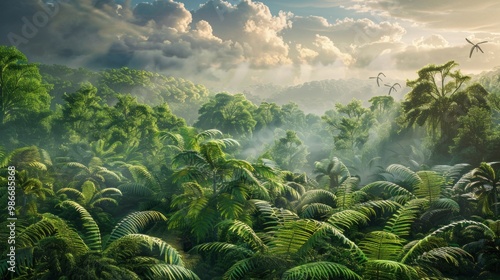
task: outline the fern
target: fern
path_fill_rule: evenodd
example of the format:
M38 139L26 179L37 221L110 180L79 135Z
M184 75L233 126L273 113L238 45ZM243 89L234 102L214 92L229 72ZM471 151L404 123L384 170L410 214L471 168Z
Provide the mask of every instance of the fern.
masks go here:
M417 216L421 211L424 206L428 201L424 199L415 199L408 202L391 217L384 228L384 231L395 234L402 238L409 236L411 229L412 224L415 222Z
M268 276L272 272L278 270L283 267L287 267L289 265L289 261L279 256L266 255L260 254L255 255L255 256L241 260L232 265L226 272L223 277L224 280L231 280L244 279L253 272L257 271L262 275Z
M483 228L487 232L493 233L490 228L483 224L474 221L466 220L461 220L463 221L458 221L447 225L440 228L434 231L422 239L418 240L404 255L401 260L402 263L406 263L417 258L419 253L422 253L423 249L427 244L429 242L437 235L441 234L449 230L459 226L464 227L468 225L475 225Z
M387 180L397 184L401 186L409 191L413 191L422 181L420 177L416 173L412 171L408 168L398 164L392 164L386 168L387 174L382 174Z
M64 207L68 207L72 209L78 213L82 222L82 225L85 231L83 234L83 239L90 250L100 252L102 249L101 235L100 230L97 224L90 214L89 214L87 210L77 203L73 201L64 201L59 204Z
M159 263L161 264L156 264L144 267L147 269L145 274L147 279L156 280L164 279L187 280L199 280L199 277L195 273L184 267L179 265L165 264Z
M381 231L372 231L366 235L364 239L360 242L359 247L366 255L369 259L384 260L395 260L399 254L403 246L402 241L398 236L392 233Z
M362 188L361 187L361 191L371 194L375 195L384 192L388 193L391 197L398 196L407 196L412 199L416 198L414 194L406 189L394 183L385 181L378 181L371 183Z
M118 239L111 243L103 252L105 255L114 254L122 259L133 256L131 255L124 254L123 249L129 247L131 243L138 244L148 249L151 254L157 251L160 259L169 264L184 266L184 264L178 251L164 241L158 238L147 235L141 234L129 234Z
M261 240L250 226L240 221L236 220L225 220L217 225L223 227L227 226L229 231L234 233L241 238L253 248L256 251L264 252L267 248L263 241Z
M369 260L365 265L365 270L363 274L365 279L382 280L408 280L419 279L417 270L410 266L396 261L386 260Z
M107 241L106 246L114 241L119 238L125 236L129 234L134 234L138 233L143 230L151 223L162 221L166 221L166 217L162 213L155 211L143 211L141 212L135 212L128 215L121 220L115 227L111 233Z
M353 210L346 209L332 214L328 219L326 223L330 224L337 229L341 231L348 229L360 224L366 224L370 219L364 214L360 212Z
M340 264L329 262L321 261L323 262L319 262L309 263L295 267L286 271L282 276L281 280L292 280L315 279L350 279L359 280L364 279L345 266Z
M436 172L428 171L420 171L416 173L421 179L420 183L416 185L414 192L417 197L422 198L427 197L430 203L431 202L438 200L441 192L441 188L444 184L444 178Z
M327 215L328 214L333 212L334 210L335 209L330 206L322 203L313 203L305 205L301 210L300 213L300 217L303 218L309 218L322 217Z

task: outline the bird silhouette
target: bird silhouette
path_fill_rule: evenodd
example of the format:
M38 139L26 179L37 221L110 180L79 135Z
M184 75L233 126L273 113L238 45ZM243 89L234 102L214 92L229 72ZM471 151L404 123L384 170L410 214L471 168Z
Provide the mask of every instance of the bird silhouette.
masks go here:
M401 85L399 83L395 83L391 86L390 84L383 84L386 86L390 88L389 91L388 95L390 95L393 89L396 93L397 92L397 88L396 90L395 86L399 86L401 89Z
M376 77L369 77L369 79L376 79L377 84L380 88L380 84L379 81L382 81L382 78L379 77L382 75L385 77L386 77L384 73L380 72Z
M475 48L477 53L478 49L480 51L483 53L484 53L482 49L480 48L479 44L486 43L487 43L487 41L483 41L475 44L470 41L470 40L466 38L466 41L472 45L473 45L470 51L470 53L469 57L470 59Z

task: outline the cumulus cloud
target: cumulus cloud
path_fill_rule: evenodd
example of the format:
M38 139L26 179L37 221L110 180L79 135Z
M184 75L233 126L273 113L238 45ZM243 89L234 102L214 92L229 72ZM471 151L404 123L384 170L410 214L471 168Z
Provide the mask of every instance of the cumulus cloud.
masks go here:
M184 4L171 0L160 0L149 3L139 3L133 9L127 0L118 6L113 0L5 0L0 2L0 44L18 46L32 60L48 63L58 63L79 67L104 68L125 66L162 72L192 79L201 83L210 82L235 86L243 83L274 82L289 83L302 82L313 79L322 79L372 75L366 71L388 71L388 68L414 72L428 63L439 63L454 59L469 70L497 66L500 62L495 53L499 53L500 42L497 35L487 32L467 34L473 42L488 41L484 46L485 54L473 54L473 60L467 57L471 46L464 40L459 45L447 35L436 32L405 38L412 27L408 24L394 21L392 17L405 18L420 23L452 28L451 21L457 18L446 9L452 9L450 0L425 5L417 1L370 1L351 1L311 1L306 4L326 7L342 5L349 9L374 13L370 18L346 18L331 20L318 16L301 16L286 12L272 13L266 4L249 0L236 1L210 0L193 11L188 11ZM455 1L457 12L470 8L472 16L471 26L474 30L481 26L474 16L476 10L464 1ZM485 8L496 9L496 4L488 0L476 5ZM303 1L290 1L290 5L306 5ZM457 27L464 25L465 20L456 20ZM391 17L379 16L385 14Z
M480 1L460 0L442 0L438 1L430 0L386 0L382 1L374 0L355 0L356 4L347 6L361 11L378 11L390 16L409 20L426 25L430 27L462 31L477 32L497 32L500 28L500 22L497 15L500 13L500 3L496 0L484 0Z
M278 33L289 26L288 14L283 13L273 16L267 6L259 2L254 2L247 0L240 2L237 6L224 1L216 0L214 1L209 1L193 13L193 24L202 20L208 22L212 26L215 35L223 39L238 42L243 48L245 56L250 65L256 67L266 67L277 66L292 63L288 56L289 46Z

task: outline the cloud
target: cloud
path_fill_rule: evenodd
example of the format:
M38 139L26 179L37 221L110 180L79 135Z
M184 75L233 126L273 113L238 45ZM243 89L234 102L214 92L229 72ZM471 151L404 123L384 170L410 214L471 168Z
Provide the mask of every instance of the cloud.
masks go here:
M406 70L419 69L428 64L442 64L448 61L454 60L459 63L461 69L467 69L467 72L480 72L486 69L492 69L496 67L500 64L500 36L485 36L479 37L471 36L469 39L474 42L485 41L489 41L481 46L484 53L478 52L474 52L469 59L470 50L472 46L465 41L460 45L451 45L440 35L433 34L427 37L423 37L414 41L412 45L408 45L394 56L395 64L398 69Z
M443 0L439 1L429 0L386 0L382 1L374 0L355 0L356 4L346 6L359 11L377 13L377 12L387 16L405 19L434 28L473 32L497 32L500 28L500 22L497 15L500 13L500 3L496 0L484 0L480 1L460 0Z
M251 66L259 68L277 66L292 63L288 56L289 45L285 43L279 33L289 26L289 15L285 13L280 13L276 16L272 15L268 7L262 3L247 0L240 2L237 6L224 1L209 1L193 13L193 25L200 21L204 21L210 24L213 29L214 35L225 40L230 40L238 43L243 47L244 55Z

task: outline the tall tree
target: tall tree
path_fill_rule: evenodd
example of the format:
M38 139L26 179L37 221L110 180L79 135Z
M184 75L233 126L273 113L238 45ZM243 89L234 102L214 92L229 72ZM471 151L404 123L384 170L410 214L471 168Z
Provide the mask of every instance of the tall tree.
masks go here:
M407 81L407 86L413 89L405 96L405 100L402 105L406 121L409 126L416 124L420 126L426 126L432 137L440 144L444 144L443 148L445 151L456 134L458 126L458 117L466 115L471 107L475 106L488 109L487 99L488 93L480 84L465 85L471 78L464 75L458 70L452 71L458 64L452 60L442 65L429 65L418 71L418 78L411 81Z
M42 83L41 76L37 65L28 63L26 56L14 47L0 46L0 134L2 138L11 136L12 140L16 140L21 138L25 141L33 142L33 140L38 139L48 131L48 124L44 124L43 120L51 114L49 110L51 98L48 93L49 86Z
M200 108L198 121L193 125L203 129L211 129L215 128L220 130L225 133L229 133L233 136L237 136L248 135L252 133L257 122L254 119L252 114L255 110L256 106L245 98L245 96L241 94L232 95L225 93L219 93L207 103Z

